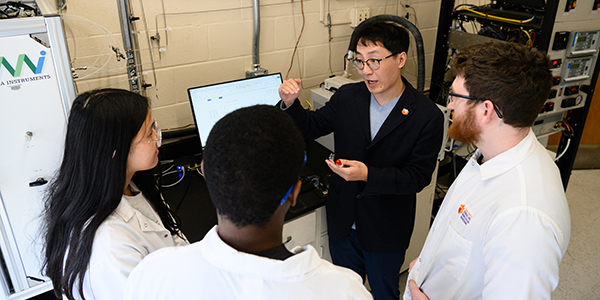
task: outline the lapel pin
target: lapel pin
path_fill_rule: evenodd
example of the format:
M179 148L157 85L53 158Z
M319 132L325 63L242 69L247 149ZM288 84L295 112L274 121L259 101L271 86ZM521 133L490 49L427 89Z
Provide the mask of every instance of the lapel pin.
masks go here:
M409 109L403 108L402 113L404 115L408 115L409 111L407 110Z

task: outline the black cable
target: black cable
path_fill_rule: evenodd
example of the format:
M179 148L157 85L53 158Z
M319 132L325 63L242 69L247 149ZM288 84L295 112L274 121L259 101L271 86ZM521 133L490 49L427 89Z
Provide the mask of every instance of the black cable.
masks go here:
M443 198L447 193L447 189L445 190L438 185L440 184L436 184L436 195L438 199L441 198Z
M470 152L464 157L463 158L468 161L476 151L477 149L477 147L475 147L474 150L473 150ZM468 150L468 147L467 148Z
M572 126L565 120L562 120L564 126L565 124L565 129L568 131L564 133L566 134L568 138L570 138L574 136L574 131Z
M187 185L183 195L180 200L175 209L175 213L177 213L180 207L184 201L187 194L191 185L191 181L188 177L187 181Z
M453 175L454 177L452 181L453 181L457 178L458 174L457 174L456 157L456 153L454 152L451 153L453 154L452 161L453 171L454 171Z
M441 187L439 183L436 183L436 188L440 189L442 192L447 192L448 190L448 188L445 188Z
M497 39L502 40L506 40L507 38L506 34L500 30L500 29L494 26L488 26L490 25L482 27L477 34L480 35Z

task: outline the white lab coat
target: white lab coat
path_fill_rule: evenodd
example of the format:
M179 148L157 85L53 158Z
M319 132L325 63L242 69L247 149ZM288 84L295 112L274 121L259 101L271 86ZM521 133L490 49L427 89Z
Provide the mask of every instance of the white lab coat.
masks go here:
M476 160L482 154L478 151L469 161L449 190L438 213L421 252L420 256L409 275L431 300L454 299L466 300L471 299L548 299L558 283L559 264L566 251L570 236L570 220L569 209L557 167L530 129L529 135L517 145L481 165ZM407 286L403 299L411 299Z
M125 299L141 299L145 300L160 299L217 299L221 300L246 299L258 300L262 299L313 300L372 299L372 297L362 284L361 278L351 270L334 265L320 258L312 246L297 247L292 250L293 256L281 261L238 251L223 242L219 237L216 225L202 240L188 246L164 248L150 255L136 267L129 277Z
M187 241L171 234L164 226L150 204L140 192L134 197L123 196L118 207L98 228L95 236L89 266L84 278L83 288L85 299L90 300L118 300L123 298L127 278L132 270L144 257L158 249L169 246L178 246L190 244ZM79 300L78 286L74 286L73 294ZM147 214L145 215L133 206L146 205L141 209Z

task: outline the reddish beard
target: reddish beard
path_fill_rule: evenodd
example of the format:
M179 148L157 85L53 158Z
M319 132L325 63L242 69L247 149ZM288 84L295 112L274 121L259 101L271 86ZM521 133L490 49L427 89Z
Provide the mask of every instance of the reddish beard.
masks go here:
M449 137L457 141L468 144L476 144L477 141L481 132L481 128L477 124L474 111L474 106L470 106L459 118L456 114L454 114L452 123L449 127L448 131Z

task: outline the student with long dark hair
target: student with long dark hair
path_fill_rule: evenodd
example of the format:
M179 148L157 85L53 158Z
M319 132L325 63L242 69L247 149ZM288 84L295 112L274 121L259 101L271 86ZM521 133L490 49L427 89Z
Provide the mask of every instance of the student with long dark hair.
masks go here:
M84 93L75 99L69 117L63 160L55 180L51 183L45 204L45 273L52 280L56 296L66 299L122 299L127 278L132 269L148 254L162 247L188 244L179 227L176 217L165 204L151 170L158 162L158 150L161 140L160 133L152 116L147 98L128 91L115 89L102 89Z

